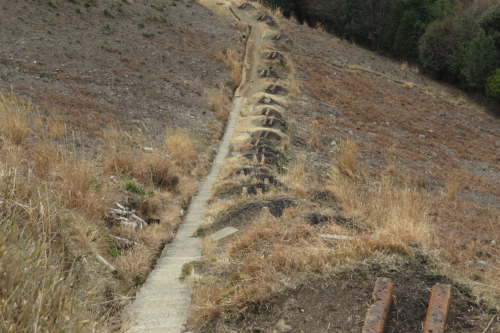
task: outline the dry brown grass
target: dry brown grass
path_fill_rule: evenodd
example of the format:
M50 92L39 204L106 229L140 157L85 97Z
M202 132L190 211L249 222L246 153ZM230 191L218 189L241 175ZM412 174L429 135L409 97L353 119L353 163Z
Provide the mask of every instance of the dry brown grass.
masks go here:
M229 117L230 107L230 103L229 98L225 95L223 91L218 90L210 99L209 104L209 108L216 113L219 119L225 122L227 121Z
M318 122L317 121L313 121L312 128L312 133L310 143L313 147L317 148L321 147L321 144L319 138L320 130L320 126Z
M350 234L347 230L333 223L323 228L310 225L303 218L306 211L304 207L296 207L288 209L285 217L277 219L272 216L261 216L251 222L251 227L233 242L222 247L209 237L203 241L203 275L195 275L191 282L195 282L194 303L189 322L193 328L200 328L213 319L225 319L236 316L241 316L279 293L282 289L292 286L305 275L334 272L345 264L375 256L379 253L391 254L395 253L404 255L412 252L409 244L427 247L434 241L433 232L426 218L427 202L426 196L406 188L400 190L395 189L390 179L377 183L366 179L360 182L369 188L362 188L357 181L337 173L332 179L328 190L333 192L339 200L345 213L365 223L367 231L351 235L355 238L350 241L338 241L334 244L318 236L318 232L334 234ZM291 173L296 173L295 177L302 177L305 171L299 167Z
M412 82L405 82L404 85L405 88L410 89L414 87L414 83Z
M34 111L31 103L27 103L15 97L11 94L5 95L0 92L0 134L7 137L17 145L19 145L29 136L32 131L30 121L30 119L33 115Z
M448 175L447 179L445 183L446 194L449 198L454 199L456 198L458 191L459 187L459 183L458 179L459 177L456 173L454 174Z
M240 55L236 49L226 49L221 45L218 52L217 57L218 61L223 61L227 67L231 69L231 80L234 85L239 85L241 81L242 77L242 65L240 59Z
M358 151L358 146L356 143L349 140L344 140L339 143L339 151L337 159L337 165L338 169L341 174L352 178L358 169L357 155Z
M184 170L190 170L196 166L199 162L199 158L198 154L194 148L195 144L187 130L184 130L177 126L174 130L167 130L166 138L164 144L168 151L173 162Z
M34 113L30 105L9 94L0 96L0 118L12 127L0 126L0 274L3 280L0 290L2 325L10 332L27 331L116 331L121 324L115 315L149 272L153 261L159 254L163 245L171 240L180 221L179 211L195 193L199 184L190 173L201 172L199 159L188 133L179 129L170 132L165 144L169 152L157 147L150 153L143 149L147 140L142 131L129 132L113 127L101 134L108 146L86 148L82 138L76 134L70 138L65 134L63 118L56 113L42 120ZM135 209L137 214L146 220L151 217L161 222L136 230L109 218L109 209L118 201ZM135 248L122 248L113 240L112 235L139 242ZM101 255L119 271L115 277L95 258L95 254ZM126 189L125 182L133 182L148 195L135 194Z
M326 32L321 22L317 22L316 24L315 31L322 34L325 34Z
M407 62L403 62L401 66L401 70L405 73L407 73L409 69L408 63Z
M303 198L307 196L307 191L309 187L307 182L308 176L305 165L306 165L306 157L303 155L298 155L294 161L289 165L287 172L279 177L279 180L289 188L292 189L297 196Z

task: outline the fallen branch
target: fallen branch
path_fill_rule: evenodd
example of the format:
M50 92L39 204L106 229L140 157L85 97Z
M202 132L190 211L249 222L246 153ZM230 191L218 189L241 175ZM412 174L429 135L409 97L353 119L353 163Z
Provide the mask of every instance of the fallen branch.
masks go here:
M118 207L123 210L126 211L128 211L128 208L125 207L118 203L116 203L117 207Z
M123 216L127 216L130 214L128 213L130 212L119 209L111 209L111 214L116 215Z
M132 217L139 221L146 226L148 226L148 225L145 221L134 214L132 212L131 217Z
M121 244L125 247L132 247L137 245L137 242L132 241L119 237L112 235L112 236L117 242Z
M117 273L117 269L113 266L101 256L98 254L94 254L95 258L103 264L110 270L112 274L116 274Z
M322 104L334 109L335 109L335 107L326 103L322 102L319 103Z
M490 321L488 325L484 331L483 332L483 333L487 333L489 330L493 322L497 315L494 315Z

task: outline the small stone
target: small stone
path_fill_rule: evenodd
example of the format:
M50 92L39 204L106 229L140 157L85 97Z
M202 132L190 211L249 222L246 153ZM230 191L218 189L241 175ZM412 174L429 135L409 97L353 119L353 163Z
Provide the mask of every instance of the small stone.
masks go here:
M180 216L184 216L185 212L182 208L180 211Z
M353 131L349 131L349 135L353 135Z
M143 150L146 152L153 152L154 150L154 148L150 147L143 147Z
M477 267L482 268L486 268L486 261L478 261L477 263Z
M276 327L279 332L286 332L291 330L292 329L290 325L286 325L285 321L282 319L281 319L277 322Z
M110 180L112 180L116 178L115 176L110 176Z
M496 240L492 240L491 243L491 245L496 245Z
M469 266L473 266L474 263L472 261L468 260L464 262L465 264L465 265Z
M223 2L216 2L217 5L223 5Z
M332 146L336 146L337 144L337 143L334 139L331 143Z

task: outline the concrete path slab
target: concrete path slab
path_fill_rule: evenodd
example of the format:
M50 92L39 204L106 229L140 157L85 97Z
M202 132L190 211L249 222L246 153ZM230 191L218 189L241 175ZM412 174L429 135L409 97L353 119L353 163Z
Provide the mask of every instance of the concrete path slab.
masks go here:
M225 228L220 230L210 235L210 237L211 237L218 241L238 231L239 230L233 227L227 227Z
M124 322L130 323L130 332L148 332L179 333L184 329L184 325L187 319L189 306L191 302L190 286L183 283L179 278L184 264L201 258L201 243L202 239L193 237L198 228L198 224L206 208L206 202L210 197L213 183L218 175L221 167L229 152L231 145L231 140L241 109L242 97L237 97L234 101L225 133L209 173L205 180L200 187L196 196L192 198L191 204L186 216L185 220L178 230L175 238L170 244L166 245L156 266L137 294L135 301L124 309L122 317Z

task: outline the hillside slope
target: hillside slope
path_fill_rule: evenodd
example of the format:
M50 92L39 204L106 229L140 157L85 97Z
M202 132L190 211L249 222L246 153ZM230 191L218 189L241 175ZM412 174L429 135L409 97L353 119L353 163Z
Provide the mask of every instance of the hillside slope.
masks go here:
M499 121L483 112L480 107L462 97L458 89L438 83L419 74L418 69L387 59L322 32L281 18L279 14L253 3L230 3L234 14L253 27L246 76L241 92L244 99L241 119L233 140L234 151L223 167L197 235L203 238L203 259L184 268L186 281L195 287L190 325L194 330L223 332L235 330L273 331L281 319L298 331L319 332L330 330L356 333L363 322L374 277L389 276L396 281L397 302L389 317L388 332L413 332L421 327L426 314L430 288L437 282L453 284L453 298L448 328L450 332L482 332L498 303L498 247L500 206ZM236 228L238 232L219 240L216 232Z
M231 78L232 69L217 60L218 53L231 48L236 56L243 45L232 20L222 19L198 3L190 1L94 1L4 1L0 6L0 261L2 311L0 331L120 331L121 323L118 314L151 270L165 244L171 241L200 182L207 173L226 121L224 116L235 85ZM215 108L209 102L216 97L223 101Z
M188 328L203 332L271 332L291 327L292 331L317 332L360 332L375 279L382 276L395 280L395 298L386 331L403 333L421 330L433 283L452 283L452 306L448 322L448 332L483 332L492 314L498 312L500 260L500 122L460 95L460 91L420 75L417 68L395 62L323 32L285 19L257 3L202 1L37 0L2 4L0 12L0 254L2 331L126 331L128 322L121 323L121 314L148 277L165 245L172 241L201 182L208 173L227 120L230 101L235 97L243 104L232 136L230 154L223 164L208 199L206 210L195 234L182 235L201 245L202 258L184 265L179 272L150 274L165 285L179 276L193 291ZM235 232L218 240L214 234L228 227ZM156 312L147 313L146 321L157 316ZM500 330L498 319L490 330Z

